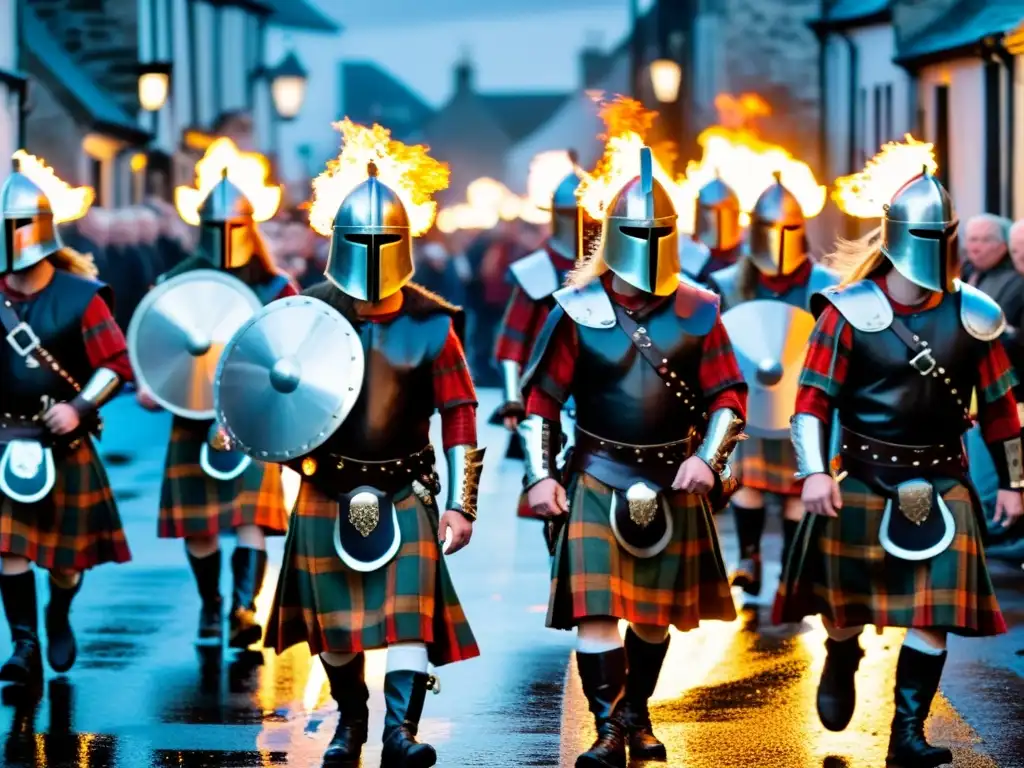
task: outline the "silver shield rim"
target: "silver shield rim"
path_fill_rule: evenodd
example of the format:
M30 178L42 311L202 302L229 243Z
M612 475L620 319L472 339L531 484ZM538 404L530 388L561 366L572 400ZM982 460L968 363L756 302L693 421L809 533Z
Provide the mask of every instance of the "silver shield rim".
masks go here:
M262 304L255 292L239 279L226 273L211 269L189 271L158 284L145 295L133 314L127 333L127 344L129 357L138 387L145 389L162 408L175 415L190 420L207 420L215 418L215 405L201 410L187 408L169 400L158 391L147 378L140 356L140 334L150 311L161 298L183 286L195 283L213 283L230 288L246 301L251 311L245 320L249 319L261 309ZM226 320L222 320L218 335L226 341L241 327L241 323L235 326L236 319L232 318L231 324L225 325ZM214 383L211 379L210 386L212 391ZM225 345L220 355L227 349Z

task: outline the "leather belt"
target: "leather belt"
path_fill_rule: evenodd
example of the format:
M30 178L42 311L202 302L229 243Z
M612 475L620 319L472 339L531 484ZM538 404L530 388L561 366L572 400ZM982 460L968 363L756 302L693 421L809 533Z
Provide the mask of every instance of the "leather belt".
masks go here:
M668 443L649 445L638 445L618 442L589 433L577 425L575 443L577 454L599 454L615 460L620 463L628 465L647 465L660 468L670 465L675 469L694 452L697 442L697 437L695 432L686 438Z
M0 446L15 440L33 440L45 443L51 435L40 417L27 417L9 414L0 414Z
M965 465L962 441L958 438L941 444L919 446L895 444L871 438L842 427L842 457L843 463L852 462L875 469L902 470L926 474L946 474L952 470L958 474L962 472Z
M328 452L315 452L309 456L289 462L288 466L312 482L325 493L332 497L338 497L360 486L367 485L387 493L394 493L409 486L416 479L435 494L440 490L435 469L435 455L433 447L429 445L406 458L380 461L365 461Z

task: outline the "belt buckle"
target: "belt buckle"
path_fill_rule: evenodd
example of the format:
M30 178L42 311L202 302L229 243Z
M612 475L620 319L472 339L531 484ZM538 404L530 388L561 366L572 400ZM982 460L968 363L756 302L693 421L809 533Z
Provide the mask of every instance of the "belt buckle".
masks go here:
M26 322L22 321L6 335L7 342L20 357L26 358L40 346L40 340L31 327ZM18 338L18 333L24 333L28 340L27 343L22 343Z
M929 375L935 369L937 362L931 354L930 349L925 348L910 360L910 365L914 368L923 376Z

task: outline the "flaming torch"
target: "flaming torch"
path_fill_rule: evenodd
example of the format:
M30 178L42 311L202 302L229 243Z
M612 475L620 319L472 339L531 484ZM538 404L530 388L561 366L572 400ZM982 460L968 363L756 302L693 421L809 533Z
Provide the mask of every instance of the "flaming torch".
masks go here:
M366 180L368 163L372 161L378 169L378 179L396 192L405 207L413 236L422 235L430 229L436 216L437 206L431 195L448 187L449 167L426 154L429 148L423 145L410 145L391 139L390 131L379 125L368 127L354 123L346 118L332 126L341 133L342 141L339 157L328 162L327 167L313 182L313 198L310 208L310 224L319 235L328 236L332 234L334 218L346 196L359 184Z
M200 226L199 209L211 191L221 181L226 170L227 178L241 190L253 206L253 219L258 223L266 221L274 216L280 205L283 191L281 186L267 184L270 174L270 164L266 157L258 153L241 151L230 138L219 138L210 144L203 157L195 166L196 187L180 186L175 189L175 206L183 221L193 226Z
M72 187L57 176L53 169L46 165L45 161L22 150L17 150L11 158L19 163L19 171L33 182L45 195L50 203L55 225L79 219L85 215L95 200L95 190L89 186Z
M938 170L933 144L915 140L910 134L905 134L905 142L889 142L870 160L860 172L836 179L831 198L843 212L853 217L862 219L879 218L883 215L883 207L906 182L920 174L923 167L933 174Z

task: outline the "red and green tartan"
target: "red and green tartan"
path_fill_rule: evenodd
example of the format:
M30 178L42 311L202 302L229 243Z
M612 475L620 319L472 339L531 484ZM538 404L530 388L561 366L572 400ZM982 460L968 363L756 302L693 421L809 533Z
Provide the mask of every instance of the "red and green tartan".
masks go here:
M312 655L323 652L354 653L385 647L396 642L425 642L431 663L438 666L479 656L479 650L451 580L438 543L438 512L434 505L427 507L407 488L394 496L402 544L396 556L388 565L370 573L352 571L340 560L333 543L335 522L340 506L309 483L302 484L286 543L285 554L264 644L280 653L295 644L306 642Z
M935 481L955 521L957 533L950 548L932 559L916 562L905 561L888 555L879 544L879 530L886 500L856 478L848 477L841 484L843 504L836 519L807 514L801 525L775 604L774 621L792 623L818 613L841 628L870 624L878 627L941 628L960 635L985 636L1006 633L1006 624L998 604L984 555L981 532L968 488L950 479Z
M0 554L25 557L45 569L85 570L107 562L123 563L130 560L131 556L107 474L91 440L86 439L69 455L56 459L55 486L45 498L32 504L15 502L0 493Z
M556 549L547 626L559 629L572 629L580 620L591 617L612 617L636 623L675 627L683 631L694 629L703 620L733 621L737 616L711 510L702 497L676 491L666 496L673 515L674 534L664 552L646 560L634 557L620 546L610 526L609 514L613 490L586 474L578 476L570 491L572 500L568 522L561 532Z
M733 474L740 486L764 492L788 496L799 496L802 488L802 482L795 479L796 467L795 451L790 440L770 440L751 437L737 444L730 462Z
M188 420L175 416L165 465L158 522L158 538L183 538L197 536L214 536L232 531L243 525L257 525L268 535L283 535L288 528L288 512L285 506L279 465L253 462L238 478L228 481L211 478L199 464L201 447L206 442L212 422Z

